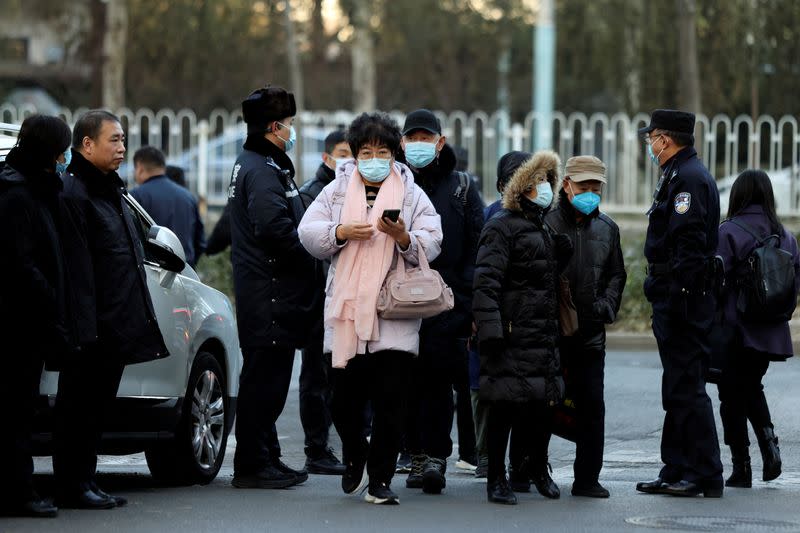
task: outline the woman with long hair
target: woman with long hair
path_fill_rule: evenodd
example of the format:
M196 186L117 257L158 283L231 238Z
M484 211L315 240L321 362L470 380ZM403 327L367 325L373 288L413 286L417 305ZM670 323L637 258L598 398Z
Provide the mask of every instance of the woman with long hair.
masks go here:
M747 421L752 425L762 456L764 481L773 480L781 474L781 457L762 381L771 361L784 361L793 355L792 344L788 320L755 321L745 316L739 304L742 290L741 281L747 278L750 256L764 238L772 236L775 245L791 254L794 266L795 292L800 286L800 256L795 236L783 227L776 213L772 184L767 174L760 170L746 170L738 176L731 189L727 219L721 224L718 251L724 262L726 280L720 303L725 321L733 325L736 339L731 345L718 387L725 443L731 448L733 471L725 483L729 487L751 487L752 479Z

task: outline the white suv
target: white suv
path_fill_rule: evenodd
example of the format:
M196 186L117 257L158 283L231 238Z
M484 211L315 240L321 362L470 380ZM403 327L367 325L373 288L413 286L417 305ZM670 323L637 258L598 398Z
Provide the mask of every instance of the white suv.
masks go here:
M179 240L170 229L157 226L143 208L127 194L126 199L136 220L140 238L145 245L145 266L150 294L160 329L170 353L167 358L126 367L112 414L105 424L100 453L109 454L129 454L144 451L150 471L155 477L176 483L208 483L215 478L223 461L228 435L233 423L236 405L241 358L234 312L230 302L224 294L202 283L192 268L185 264L185 253ZM57 390L58 375L54 372L43 372L40 388L41 399L34 427L34 441L36 454L49 455L51 451L52 410ZM15 142L16 125L0 124L0 162Z

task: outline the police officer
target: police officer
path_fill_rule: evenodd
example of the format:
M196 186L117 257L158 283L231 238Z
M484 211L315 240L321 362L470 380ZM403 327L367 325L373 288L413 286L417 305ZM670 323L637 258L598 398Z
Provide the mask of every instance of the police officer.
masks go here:
M719 217L719 195L715 181L698 157L693 145L695 117L692 113L670 110L655 110L648 126L638 130L645 138L650 159L661 167L662 175L656 187L653 204L648 212L649 222L644 252L649 265L643 289L653 308L652 324L663 366L662 389L662 405L666 413L662 435L661 450L664 466L656 480L636 484L637 491L681 496L721 497L723 492L722 470L718 440L711 402L705 390L704 370L711 351L707 339L715 306L712 260L717 249Z
M280 461L281 454L275 423L283 409L288 394L295 350L304 346L310 319L320 313L321 275L317 263L306 251L299 241L297 227L304 213L303 204L294 181L294 168L286 152L292 149L296 138L292 124L296 109L293 95L282 88L268 87L254 91L242 104L243 117L247 125L248 136L233 168L229 191L229 203L232 245L231 253L239 335L243 356L237 411L236 435L237 443L232 484L239 488L283 488L304 482L308 476L306 470L294 470Z

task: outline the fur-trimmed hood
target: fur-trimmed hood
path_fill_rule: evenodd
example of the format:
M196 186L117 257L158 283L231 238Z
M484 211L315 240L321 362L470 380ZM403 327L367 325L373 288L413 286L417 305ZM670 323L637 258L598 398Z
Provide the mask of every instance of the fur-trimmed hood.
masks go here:
M558 200L558 191L561 185L562 176L560 156L551 150L542 150L537 152L527 161L520 166L514 173L504 191L503 198L503 207L512 211L523 211L520 202L520 196L532 188L536 178L544 173L553 190L553 206Z

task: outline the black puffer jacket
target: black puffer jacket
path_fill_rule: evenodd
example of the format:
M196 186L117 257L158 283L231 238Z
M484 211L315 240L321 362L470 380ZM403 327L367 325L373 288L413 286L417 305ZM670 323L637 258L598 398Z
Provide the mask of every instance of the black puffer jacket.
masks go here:
M313 202L325 186L332 182L335 178L335 171L331 169L326 165L323 162L317 169L313 178L303 184L299 190L302 199L306 208Z
M63 184L55 171L47 172L40 169L35 157L16 147L11 150L0 173L0 234L0 248L3 254L0 264L0 336L10 357L21 357L28 353L57 360L70 350L70 332L65 328L66 309L64 268L58 228L59 222L58 196Z
M123 197L126 193L122 181L115 171L105 175L78 152L72 150L72 161L64 178L62 225L62 237L70 299L70 313L76 328L80 347L99 341L109 356L127 364L145 362L165 357L169 355L157 323L147 284L143 263L144 252L132 215Z
M564 384L561 372L558 348L558 305L556 289L559 269L563 267L571 254L571 245L567 238L552 233L543 222L546 211L523 197L523 192L529 189L538 175L546 173L554 191L558 186L559 158L554 152L538 152L513 175L504 195L504 208L486 223L480 241L475 273L473 311L477 323L480 346L480 396L489 401L508 401L523 402L539 400L554 406L563 395Z
M562 188L560 192L560 202L545 218L547 224L555 231L569 236L574 248L574 254L564 273L569 281L573 300L577 308L579 328L577 339L585 349L605 349L605 324L613 323L618 313L627 276L620 244L619 228L610 217L596 210L578 222L577 213Z
M240 343L244 349L265 348L278 345L296 347L303 347L311 340L308 334L309 319L321 315L323 278L319 264L300 243L297 227L305 211L299 192L293 180L294 168L290 159L283 151L260 135L249 135L233 169L229 195L229 201L232 245L231 252Z

